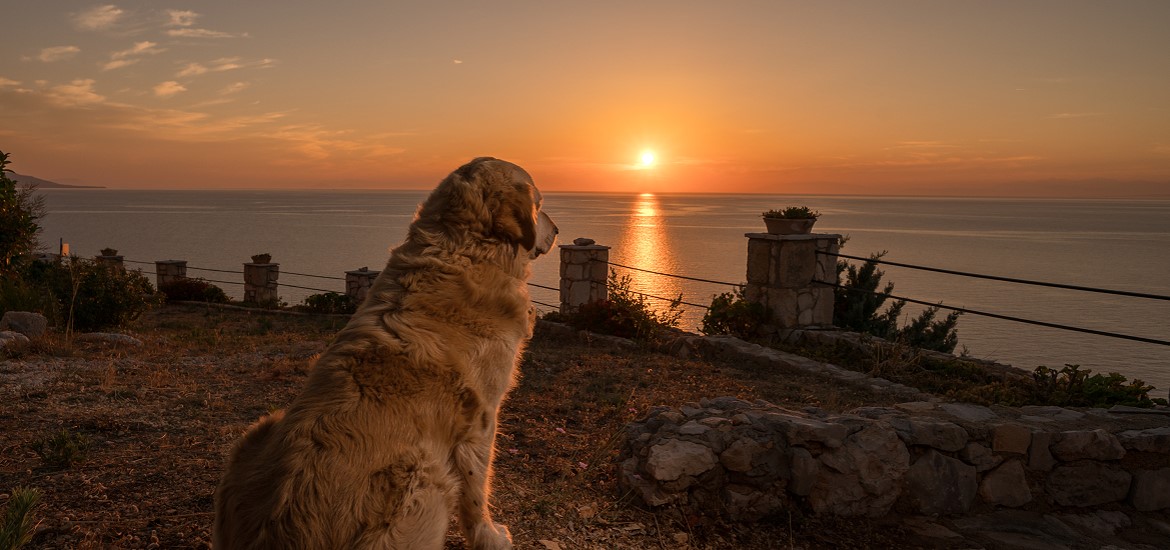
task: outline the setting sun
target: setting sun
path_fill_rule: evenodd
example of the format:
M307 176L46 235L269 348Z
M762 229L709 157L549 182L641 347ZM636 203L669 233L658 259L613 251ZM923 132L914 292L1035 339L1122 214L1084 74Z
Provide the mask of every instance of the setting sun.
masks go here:
M656 156L654 152L649 150L644 150L640 155L640 166L643 168L648 168L654 165L656 161Z

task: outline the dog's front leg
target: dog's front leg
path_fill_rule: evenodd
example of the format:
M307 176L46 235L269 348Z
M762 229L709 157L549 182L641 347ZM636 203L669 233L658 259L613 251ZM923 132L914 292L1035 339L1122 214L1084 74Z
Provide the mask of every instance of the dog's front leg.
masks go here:
M478 550L504 550L512 548L511 536L507 526L493 523L488 502L490 492L491 470L494 451L494 442L496 423L494 415L485 411L484 416L485 429L460 445L456 453L456 460L463 486L458 505L459 522L469 548Z

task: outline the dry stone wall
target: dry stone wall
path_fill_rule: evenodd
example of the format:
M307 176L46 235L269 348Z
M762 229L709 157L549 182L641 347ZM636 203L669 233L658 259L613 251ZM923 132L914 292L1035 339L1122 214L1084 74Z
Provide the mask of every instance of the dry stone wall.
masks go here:
M661 406L630 426L619 477L649 506L676 505L707 513L720 512L734 520L753 521L796 505L819 515L850 517L882 517L895 510L928 515L957 515L992 509L1049 510L1053 508L1119 507L1143 512L1170 509L1170 419L1161 415L1120 415L1100 409L1081 411L1051 407L1009 408L922 401L856 409L844 414L829 414L815 408L787 410L760 400L752 403L726 396L674 408Z

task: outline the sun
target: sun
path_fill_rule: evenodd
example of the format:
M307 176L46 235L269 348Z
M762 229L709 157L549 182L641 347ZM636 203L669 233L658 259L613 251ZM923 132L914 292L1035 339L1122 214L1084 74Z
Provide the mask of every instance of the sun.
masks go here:
M639 166L643 168L649 168L653 166L656 162L656 154L651 150L645 150L640 153L639 159Z

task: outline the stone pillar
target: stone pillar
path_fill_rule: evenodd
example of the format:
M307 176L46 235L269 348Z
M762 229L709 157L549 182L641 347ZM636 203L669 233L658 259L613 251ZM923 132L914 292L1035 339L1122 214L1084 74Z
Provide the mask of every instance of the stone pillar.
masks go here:
M364 300L378 275L380 275L380 271L371 271L367 266L360 269L346 272L346 294L356 303L360 303Z
M834 288L814 281L837 283L836 257L816 253L817 251L838 253L841 235L831 234L777 235L764 233L748 233L747 285L744 290L745 299L765 305L771 313L770 323L780 328L826 327L832 326L833 316Z
M98 264L119 270L124 272L124 256L120 255L99 255L95 258Z
M244 263L244 301L257 304L268 305L277 303L279 299L278 292L279 263Z
M586 303L607 300L608 256L610 247L596 244L592 239L578 238L573 241L574 245L560 245L561 252L560 275L560 313L567 313Z
M163 260L155 262L156 284L160 288L166 284L176 280L186 278L187 261L183 260Z

